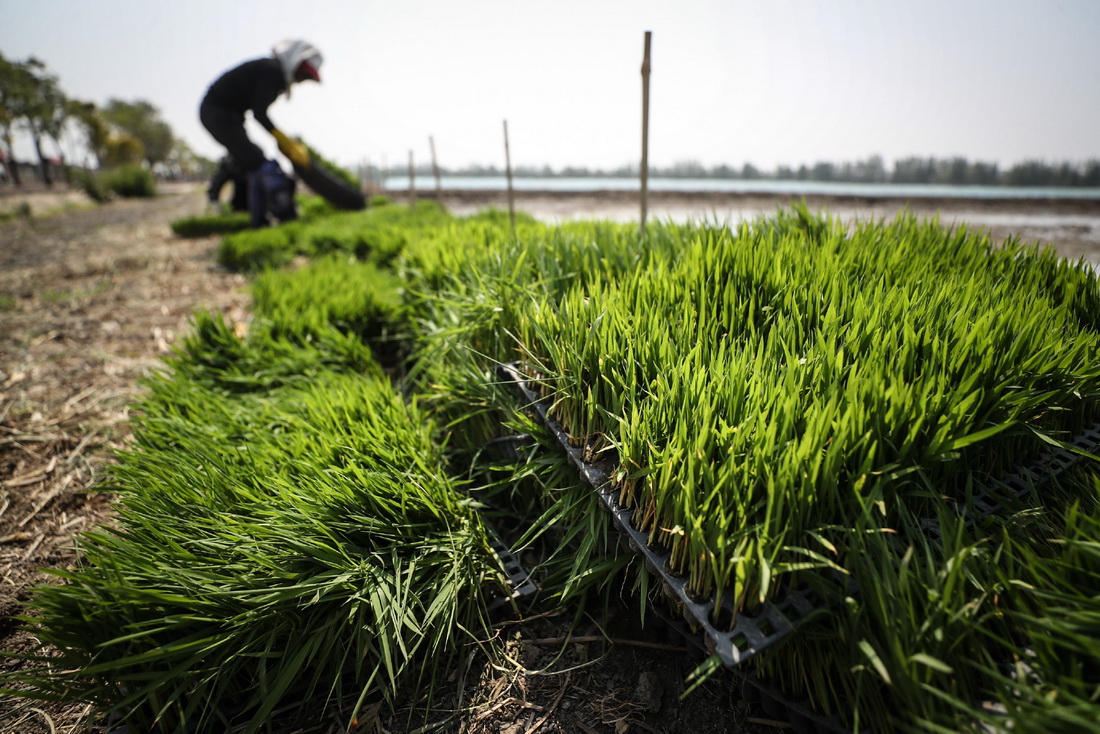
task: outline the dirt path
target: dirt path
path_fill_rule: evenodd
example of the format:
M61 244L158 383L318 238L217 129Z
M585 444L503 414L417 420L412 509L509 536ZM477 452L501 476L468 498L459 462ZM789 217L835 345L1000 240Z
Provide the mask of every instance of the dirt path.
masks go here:
M242 277L214 269L217 238L186 240L176 238L169 229L170 221L202 211L201 195L166 194L148 202L124 200L0 223L0 651L30 652L34 642L10 616L23 613L29 587L53 579L41 569L70 567L74 563L73 536L107 519L111 498L85 492L100 475L111 449L126 442L128 409L134 399L138 380L154 371L195 309L215 309L243 319L248 301ZM58 725L74 726L84 719L83 707L36 706L42 713L31 712L22 702L0 701L0 731L49 732L47 716Z

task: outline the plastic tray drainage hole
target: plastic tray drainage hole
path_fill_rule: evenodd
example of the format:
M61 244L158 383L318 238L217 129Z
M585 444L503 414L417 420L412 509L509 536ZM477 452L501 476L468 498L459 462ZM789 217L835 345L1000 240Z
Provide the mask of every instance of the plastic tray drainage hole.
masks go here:
M730 607L724 604L717 604L711 614L711 621L716 629L727 631L732 630L736 623L737 619L736 611Z

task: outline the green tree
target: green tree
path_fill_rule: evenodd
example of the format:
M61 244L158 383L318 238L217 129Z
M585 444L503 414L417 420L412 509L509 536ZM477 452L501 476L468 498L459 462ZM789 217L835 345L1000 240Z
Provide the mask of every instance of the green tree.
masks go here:
M858 161L854 167L854 175L857 180L862 182L877 183L887 182L888 176L883 159L880 155L875 154L863 161Z
M57 77L49 72L45 64L33 56L21 64L24 81L24 95L22 99L24 106L21 111L20 122L30 134L41 169L43 182L48 186L53 183L47 159L42 146L44 138L52 138L60 154L60 146L58 139L65 120L67 101L59 85Z
M48 185L52 184L52 177L43 147L43 139L52 138L60 156L61 150L59 139L69 113L69 103L61 89L57 77L49 72L45 64L33 56L24 61L18 62L0 58L0 99L3 111L0 115L0 132L6 145L9 158L13 158L13 134L18 126L30 134L41 166L43 181ZM20 184L17 168L10 167L13 173L13 181Z
M166 162L171 154L175 140L170 126L161 119L159 110L149 102L142 100L131 102L111 98L102 112L104 119L141 143L144 151L144 158L150 167Z
M13 64L0 53L0 138L4 143L5 147L3 151L5 155L4 160L9 179L19 184L18 174L14 166L12 138L13 138L12 129L14 122L9 106L12 89L14 70Z
M105 154L102 162L109 168L115 168L125 166L139 165L145 156L145 152L141 141L134 136L126 133L113 134L107 139L105 147Z
M87 148L95 158L97 166L102 165L107 153L107 147L110 136L110 129L97 107L94 103L72 100L70 104L70 116L84 137Z
M44 179L49 183L49 169L43 154L41 142L44 137L53 141L63 172L65 168L65 160L64 151L61 145L61 138L72 111L71 103L61 89L56 76L44 73L36 86L35 107L36 113L29 122L36 148L43 170Z
M1100 159L1091 159L1084 164L1081 179L1081 185L1091 187L1100 187Z
M832 181L837 179L837 168L834 163L826 161L821 161L816 163L811 169L810 178L816 181Z
M18 168L15 164L13 140L15 127L24 117L29 105L31 79L24 65L7 59L0 54L0 135L6 147L6 156L5 160L11 180L18 186L21 182Z

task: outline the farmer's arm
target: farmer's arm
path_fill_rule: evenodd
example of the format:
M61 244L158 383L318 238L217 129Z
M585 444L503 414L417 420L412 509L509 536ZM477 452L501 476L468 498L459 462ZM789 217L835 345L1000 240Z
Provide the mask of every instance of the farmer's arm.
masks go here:
M270 133L275 127L267 113L267 109L277 98L280 93L286 88L281 78L265 75L256 86L251 107L255 120Z

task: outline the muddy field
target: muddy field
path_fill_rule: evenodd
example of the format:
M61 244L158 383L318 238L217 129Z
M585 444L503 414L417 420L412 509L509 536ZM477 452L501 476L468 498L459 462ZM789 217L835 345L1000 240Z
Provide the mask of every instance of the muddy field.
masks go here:
M247 320L249 299L244 278L215 266L217 238L179 239L170 233L171 220L200 213L205 203L199 186L168 188L152 201L117 201L95 207L77 193L0 194L0 213L19 212L0 223L0 651L22 653L34 650L37 641L17 623L33 585L56 582L47 570L72 567L78 560L73 537L111 519L111 495L93 491L112 450L127 443L129 409L140 390L139 380L156 369L197 309L217 310L236 320ZM439 714L436 731L505 734L540 732L706 732L771 731L788 726L745 704L733 676L719 676L683 702L677 698L681 682L693 666L680 641L638 629L633 613L623 612L615 629L582 628L586 641L565 644L566 621L552 615L502 623L515 668L502 670L473 655L466 670L456 671L450 705L463 714ZM1100 264L1100 202L939 202L908 205L924 217L938 214L944 223L972 222L999 239L1014 235L1051 244L1064 256ZM629 220L637 216L637 201L622 192L574 194L522 192L516 207L553 222L582 216ZM735 220L772 212L787 200L760 196L656 194L650 204L650 217L678 219L696 216ZM0 732L107 732L86 706L0 700ZM809 201L844 217L890 217L906 202L881 200ZM457 214L508 203L502 191L445 195L444 203ZM402 719L380 718L366 723L359 731L407 731ZM339 712L318 710L315 732L338 731ZM20 663L7 659L0 666L7 671Z

